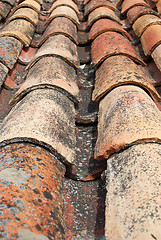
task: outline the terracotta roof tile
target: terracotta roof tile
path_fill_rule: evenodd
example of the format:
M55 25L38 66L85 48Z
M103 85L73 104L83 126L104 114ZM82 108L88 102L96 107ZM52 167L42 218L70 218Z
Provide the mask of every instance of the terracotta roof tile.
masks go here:
M11 105L10 107L8 103L9 101L12 97L13 97L14 93L13 91L8 90L3 87L1 87L0 94L0 125L2 121L5 118L11 109Z
M141 88L134 86L124 86L118 87L111 91L100 103L99 109L98 130L98 136L95 149L95 159L101 159L108 158L112 154L121 150L130 145L146 142L161 142L161 120L160 122L161 113L152 100Z
M141 64L144 66L145 64L142 59L138 56L130 42L130 41L120 34L115 32L106 32L97 37L92 43L91 49L91 53L92 57L93 67L95 67L97 66L107 58L114 55L125 55L127 56L136 62Z
M4 2L9 3L12 7L15 3L15 0L3 0L5 1L1 0Z
M69 38L71 40L76 44L78 44L77 28L75 24L69 19L65 17L58 17L54 19L53 19L49 25L46 29L44 33L41 37L39 41L38 46L41 46L50 36L59 35L57 34L62 34Z
M79 65L79 61L78 57L77 48L75 44L68 38L63 35L54 35L56 36L52 36L45 41L45 42L40 48L35 55L35 56L32 61L28 66L29 69L36 61L45 56L58 56L64 59L70 64L76 67L76 69Z
M48 25L54 18L59 17L64 17L68 18L72 21L78 26L80 23L77 15L73 9L67 6L61 6L59 7L58 7L54 10L53 11L48 18L45 24Z
M74 104L63 94L53 90L49 89L38 89L29 93L18 103L15 106L4 120L1 126L1 135L0 137L1 145L7 143L23 141L36 142L40 145L44 146L51 150L51 151L56 152L61 155L61 159L66 162L73 163L75 156L75 119Z
M114 11L108 8L104 7L100 7L96 9L90 13L88 17L87 26L88 28L91 27L94 22L101 18L108 18L113 20L117 22L121 25L120 19L115 15Z
M24 1L13 8L10 14L10 16L15 13L18 9L26 7L25 8L27 7L32 9L38 13L40 12L40 8L41 8L40 4L33 0L26 0Z
M146 15L144 15L140 17L134 22L133 27L132 25L134 32L135 30L135 33L139 38L147 28L152 25L157 25L161 24L161 19L158 17L154 15L148 14Z
M157 46L151 54L152 57L156 65L161 72L161 44Z
M24 47L21 52L18 59L18 62L25 65L28 65L31 61L33 57L34 56L37 49L36 48L28 47Z
M158 1L156 5L157 9L159 14L161 14L161 1Z
M5 65L0 62L0 88L6 78L7 75L9 70Z
M27 48L31 42L35 29L35 27L29 22L23 19L17 19L8 23L0 32L0 37L4 36L8 36L18 38L16 39L20 40Z
M65 94L65 93L64 90L67 92L66 95L67 95L73 100L78 103L79 97L79 90L76 81L77 77L75 69L68 64L63 60L59 58L53 57L46 57L42 59L41 59L30 69L25 81L21 87L16 93L14 97L11 101L10 103L14 104L25 95L29 92L35 89L42 88L57 88Z
M161 42L161 25L151 25L153 26L149 26L144 32L141 37L141 41L142 45L145 55L150 55L153 51Z
M8 18L8 22L9 22L16 19L24 19L28 21L34 25L36 28L36 26L38 22L38 16L37 11L36 13L33 9L26 7L28 8L20 8L14 12L14 14Z
M127 15L128 21L131 23L129 24L134 24L135 21L140 17L147 14L150 14L158 16L160 15L155 11L150 8L143 6L137 6L135 7L134 7L128 11Z
M140 86L145 89L151 94L158 100L161 101L161 97L157 92L144 73L141 69L141 67L134 63L131 59L126 57L127 56L121 56L117 55L119 56L114 56L109 58L104 61L96 72L95 85L92 100L97 101L115 87L127 84L132 85L136 85Z
M124 35L130 40L132 40L131 36L129 35L127 31L126 31L116 22L110 19L100 19L96 21L91 28L89 34L88 38L90 39L88 40L93 40L100 35L105 32L111 31L118 32Z
M5 2L0 2L0 16L1 14L2 18L6 18L9 13L11 9L11 5Z
M20 53L22 49L22 43L18 40L12 37L8 37L9 36L5 37L0 37L0 60L7 68L12 69L17 60Z
M122 4L121 14L123 15L127 13L130 9L136 6L145 6L150 8L149 4L148 4L143 0L124 0Z
M50 13L55 9L60 6L67 6L73 9L77 14L79 17L79 13L78 6L71 0L58 0L56 1L55 1L50 9L49 8L49 13Z
M106 7L112 9L114 11L118 11L118 10L115 6L111 1L103 0L98 1L96 0L92 0L85 6L85 10L84 14L85 16L89 14L91 12L97 8L102 7Z

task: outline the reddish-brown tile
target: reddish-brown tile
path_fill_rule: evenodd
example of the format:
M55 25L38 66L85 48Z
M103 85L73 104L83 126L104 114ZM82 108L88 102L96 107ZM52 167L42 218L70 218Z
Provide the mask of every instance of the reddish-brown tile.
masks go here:
M100 1L95 0L91 0L85 7L85 13L84 11L85 16L89 14L91 12L97 8L102 7L106 7L112 9L114 11L118 11L118 10L112 2L105 0L98 0Z
M41 46L50 36L59 35L57 34L62 34L68 37L76 44L78 44L77 29L76 25L69 19L65 17L58 17L54 19L53 19L49 25L46 29L44 33L40 39L38 45L39 46Z
M29 46L33 36L35 29L35 27L29 22L23 19L16 19L7 24L0 32L0 37L5 36L9 36L17 38L19 40L27 47Z
M161 1L158 1L156 4L157 9L159 14L161 14Z
M62 6L58 7L54 10L53 11L50 15L45 24L48 25L54 18L59 17L64 17L68 18L78 26L80 23L77 15L73 9L67 6Z
M150 8L143 6L137 6L135 7L134 7L128 11L127 16L127 18L130 23L131 24L132 24L140 17L146 14L150 14L158 16L160 15L155 11Z
M114 21L119 22L117 23L121 24L120 19L115 15L114 11L108 8L104 7L100 7L96 9L90 13L88 17L87 26L88 28L91 27L94 22L101 18L108 18L113 20Z
M151 25L153 26L149 26L144 32L141 37L141 41L145 56L146 55L150 55L153 51L161 42L161 25Z
M17 60L20 53L22 49L22 43L18 40L12 37L0 37L0 61L6 66L10 69L12 69Z
M45 56L58 56L64 59L70 64L76 67L76 69L79 65L79 62L77 50L77 46L68 38L63 35L54 35L56 36L52 36L46 40L44 44L40 47L31 63L29 64L27 68L29 68L39 59L44 57Z
M127 13L130 9L136 6L145 6L150 8L149 4L148 4L143 0L124 0L122 4L121 14L123 15Z
M3 121L1 125L1 132L0 141L4 143L8 143L20 141L25 141L37 143L40 145L44 146L54 153L56 152L61 160L67 163L72 163L75 158L75 146L76 142L75 131L75 116L74 103L66 96L64 94L52 89L37 89L37 90L29 92L22 100L15 105L7 116Z
M14 97L10 102L10 104L14 104L20 100L27 93L34 90L34 89L45 88L57 89L70 97L73 101L78 102L79 98L79 91L76 80L77 78L76 72L74 68L70 66L63 60L59 58L53 57L44 57L46 58L41 59L30 69L28 73L25 81L22 85L21 87L16 93Z
M19 56L18 60L21 64L28 65L30 63L34 56L37 49L36 48L28 47L24 47L21 52Z
M67 6L73 9L77 14L78 16L79 14L78 6L71 0L57 0L59 1L55 1L52 6L49 10L49 14L50 13L55 9L60 6Z
M38 22L38 13L33 10L34 9L28 8L26 7L25 9L24 7L19 9L10 17L9 16L8 22L9 22L16 19L24 19L28 21L36 27L36 26Z
M1 235L6 236L10 239L18 238L21 239L33 239L46 240L52 238L54 235L55 240L64 239L64 231L65 226L63 218L64 212L63 178L65 173L65 166L58 159L56 155L52 154L46 149L38 145L24 142L25 143L19 143L9 144L0 149L1 162L0 177L0 186L3 196L1 194L1 204L6 207L1 211ZM7 228L6 225L6 218L7 220Z
M34 0L26 0L22 2L13 8L11 12L10 16L14 13L20 8L28 7L28 8L32 9L38 13L40 12L40 8L41 8L40 4Z
M157 46L151 54L152 57L156 65L160 71L161 73L161 44Z
M14 5L16 0L5 0L5 2L9 3L12 7Z
M102 63L105 59L111 56L116 55L125 55L127 56L136 62L143 65L144 67L145 63L143 61L137 54L129 40L128 41L125 37L118 33L114 32L106 32L97 37L92 43L91 50L91 52L93 67L95 67Z
M100 103L99 108L98 131L98 136L95 149L95 159L106 159L112 154L126 148L131 145L147 142L161 142L161 113L153 101L148 95L145 91L138 87L134 86L128 86L124 86L118 87L111 91Z
M0 88L1 86L5 80L9 70L5 65L0 62Z
M80 62L80 64L82 64L89 63L91 60L91 46L90 44L86 45L88 44L82 46L78 46L78 54Z
M100 35L105 32L111 31L118 32L124 35L130 40L132 40L131 36L129 35L127 31L126 31L116 22L110 19L100 19L96 21L91 28L89 34L88 38L89 40L93 40Z
M146 15L144 15L138 18L134 23L132 27L133 27L133 31L134 29L136 36L137 34L139 38L147 28L152 25L157 25L161 24L161 19L158 17L154 15L148 14Z
M114 56L109 58L104 61L96 72L95 85L95 86L92 97L93 101L97 101L114 88L118 87L119 86L128 84L131 85L136 85L140 86L145 89L159 101L161 101L161 97L157 92L154 87L141 69L141 67L134 63L131 59L126 57L127 56L123 56L117 55L119 56Z
M14 93L15 92L6 89L2 87L1 86L0 93L0 124L1 122L7 115L11 109L12 107L8 104L11 98L13 97Z
M9 13L11 9L12 8L10 4L6 2L2 2L1 0L0 5L0 16L1 14L2 18L6 18Z

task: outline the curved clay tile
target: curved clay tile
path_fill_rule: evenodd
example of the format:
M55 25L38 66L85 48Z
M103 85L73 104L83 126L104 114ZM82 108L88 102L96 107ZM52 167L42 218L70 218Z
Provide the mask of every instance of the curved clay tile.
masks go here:
M153 25L157 25L161 24L161 18L158 17L150 14L146 14L148 15L144 15L140 17L134 22L133 27L132 25L134 32L135 30L135 33L139 38L143 33L148 27Z
M0 35L0 62L2 62L7 68L12 69L14 65L18 59L18 57L21 51L23 46L21 42L15 38L9 36L5 37L1 37Z
M33 9L35 12L39 13L41 8L40 4L33 0L26 0L24 1L16 6L17 7L14 7L10 14L11 17L18 9L26 7Z
M117 22L121 25L120 19L115 15L114 11L108 8L104 7L100 7L96 9L90 13L88 17L87 26L88 28L92 26L93 23L99 19L104 18L108 18L113 20Z
M126 147L140 143L149 142L161 142L161 111L157 107L153 101L144 90L138 87L134 86L127 85L118 87L113 90L103 98L99 105L98 131L98 135L95 150L95 159L106 159L112 154L126 148Z
M69 38L71 40L76 44L78 44L77 29L76 25L69 19L64 17L58 17L54 19L53 19L46 29L42 36L41 37L38 43L38 46L41 46L50 36L59 35L57 34L62 34Z
M128 41L125 37L118 33L114 32L106 32L97 37L92 43L91 49L91 53L93 65L93 67L97 67L100 64L107 58L114 55L123 55L127 56L136 62L145 66L145 64L143 61L137 54L129 40Z
M140 17L144 15L149 14L157 16L159 16L159 14L155 11L150 8L149 8L142 6L137 6L129 10L127 14L127 18L130 24L134 24L135 21Z
M91 28L89 33L88 38L89 40L93 40L100 35L105 32L111 31L118 32L124 35L130 40L132 40L131 36L129 35L127 31L126 31L116 22L110 19L100 19L96 21Z
M73 9L77 14L78 16L79 14L78 6L71 0L58 0L56 1L55 1L51 7L48 12L50 13L55 9L60 6L67 6Z
M55 90L51 89L38 89L29 93L19 102L14 106L3 122L1 126L0 142L3 145L7 143L18 142L23 141L28 142L32 142L45 147L50 151L55 152L59 155L61 160L71 164L75 158L75 144L76 140L75 131L75 116L74 103L67 97L63 94Z
M6 78L9 71L9 70L5 65L0 62L0 87L1 87Z
M34 58L31 62L27 67L28 69L36 63L39 59L44 57L47 56L58 56L66 61L73 66L77 68L79 66L79 62L77 50L77 46L68 38L63 35L54 35L56 36L52 36L45 41L45 42L40 48L37 52Z
M45 23L47 26L54 18L59 17L64 17L68 18L72 21L78 26L80 23L77 15L74 10L67 6L60 6L58 7L54 10L53 11Z
M161 44L157 46L151 54L152 57L156 65L161 72Z
M3 0L5 1L2 0L2 2L4 2L9 3L12 7L14 5L16 0Z
M61 89L67 91L66 95L68 95L74 102L78 102L79 98L79 90L76 82L77 78L76 72L74 68L68 64L63 60L59 58L53 57L45 57L41 59L30 69L25 81L10 102L11 106L12 105L18 102L25 95L29 92L40 88L48 88L53 89L57 88L61 90Z
M147 90L152 96L158 100L156 101L161 101L161 96L159 95L154 87L141 69L141 67L136 64L129 58L125 56L122 56L118 55L116 56L112 56L105 60L97 70L96 72L95 83L95 87L92 96L92 100L94 101L98 101L106 94L113 89L119 86L124 85L137 85Z
M2 18L6 18L9 13L11 9L11 5L5 2L0 2L0 16L1 14Z
M16 19L24 19L28 21L34 25L36 28L38 21L38 16L37 11L36 13L33 9L29 8L19 8L10 18L9 16L8 22L9 22Z
M8 23L0 32L0 37L5 36L11 36L17 38L19 40L27 47L29 46L33 36L35 29L35 27L29 22L23 19L17 19Z
M158 1L156 4L157 9L159 14L161 14L161 1Z
M150 55L156 47L160 44L161 44L161 25L153 25L149 27L144 31L144 32L141 37L141 41L145 56L146 55Z
M121 14L124 15L132 8L138 6L145 6L150 8L149 4L148 4L143 0L124 0L122 4Z
M114 11L118 11L118 10L112 2L105 0L98 0L100 1L95 0L91 0L85 7L85 11L84 14L85 16L89 14L91 12L97 8L101 7L105 7L109 8Z

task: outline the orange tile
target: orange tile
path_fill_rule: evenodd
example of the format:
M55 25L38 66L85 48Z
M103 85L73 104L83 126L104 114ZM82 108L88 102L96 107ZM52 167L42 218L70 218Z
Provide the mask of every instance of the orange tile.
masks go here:
M100 103L99 107L98 130L98 136L95 149L95 159L106 159L112 154L128 147L139 143L150 142L161 142L161 113L153 101L147 93L142 89L138 87L128 85L124 86L118 87L113 90L107 95L104 98Z
M152 57L156 65L161 72L161 44L159 44L154 50L151 54Z
M59 0L55 1L51 7L48 12L50 13L55 9L60 6L67 6L73 9L77 14L79 17L79 13L78 6L71 0Z
M92 43L91 50L91 52L93 67L97 67L100 64L107 58L114 55L125 55L127 56L136 62L143 65L144 67L145 63L143 61L137 54L129 40L128 41L125 37L118 33L114 32L106 32L97 37Z
M35 1L31 0L26 0L22 2L13 8L10 14L10 16L15 13L18 9L26 7L33 9L35 12L39 13L41 8L40 4L36 1L34 0Z
M18 62L25 65L29 64L33 58L35 54L35 53L37 50L36 48L28 47L24 47L21 52L18 59Z
M122 4L121 14L124 15L132 8L136 6L145 6L150 8L149 4L148 4L143 0L124 0Z

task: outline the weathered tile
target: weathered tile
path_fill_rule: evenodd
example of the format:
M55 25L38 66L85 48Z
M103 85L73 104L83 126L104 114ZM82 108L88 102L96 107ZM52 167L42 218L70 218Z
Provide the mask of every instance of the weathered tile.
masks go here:
M134 32L135 30L135 33L139 38L143 33L148 27L153 25L157 25L161 24L161 18L160 18L157 16L149 14L145 14L147 15L144 15L140 17L134 22L133 27L132 25Z
M33 0L35 1L41 5L43 4L43 0Z
M152 57L156 65L161 72L161 44L157 46L151 54Z
M63 92L64 94L66 91L66 95L70 97L73 101L78 102L79 98L79 90L77 84L77 77L75 69L68 64L63 60L59 58L53 57L46 57L44 58L39 60L29 71L24 82L21 87L16 93L14 97L10 102L10 104L14 104L20 100L27 93L34 90L34 89L43 88L56 88Z
M132 40L131 36L129 35L127 31L126 31L116 22L110 19L100 19L96 21L91 28L89 34L88 38L89 40L93 40L98 36L105 32L111 31L118 32L124 35L130 40Z
M37 49L36 48L28 47L24 47L21 52L18 59L18 62L22 64L27 65L30 63L34 56Z
M5 65L0 62L0 88L1 86L5 80L9 70Z
M78 16L79 14L78 6L71 0L57 0L59 1L55 1L52 6L49 10L49 14L50 13L55 9L60 6L67 6L73 9L77 14Z
M23 19L16 19L7 24L0 32L0 37L4 36L8 36L17 38L19 40L27 47L29 46L33 36L35 29L35 27L29 22Z
M2 121L7 115L11 109L11 106L8 104L11 98L13 97L14 93L13 91L8 90L3 87L1 87L0 92L0 125Z
M36 27L36 26L38 22L38 13L33 10L33 9L27 7L25 8L24 6L23 8L19 8L17 11L16 10L14 14L8 18L8 22L12 21L16 19L24 19L28 21Z
M92 42L91 51L91 52L93 67L95 67L99 65L101 63L107 58L114 55L125 55L127 56L136 62L143 65L144 67L145 63L143 61L137 54L129 40L120 34L115 32L105 32L99 36Z
M118 10L112 2L105 0L98 0L100 1L95 0L91 0L85 7L85 11L84 14L85 16L89 14L91 12L97 8L102 7L106 7L112 9L114 11L118 11Z
M34 0L26 0L17 5L13 8L10 14L10 16L15 13L18 9L22 8L23 9L25 7L27 7L34 10L35 12L39 13L41 8L40 4Z
M153 51L161 42L161 25L151 25L153 26L149 26L144 32L141 37L141 41L145 56L146 55L150 55Z
M140 143L147 142L161 142L161 113L153 101L144 90L138 87L134 86L127 85L118 87L113 90L107 95L104 98L100 103L99 107L98 130L98 136L95 149L95 158L100 160L107 158L112 154L126 148L126 147Z
M4 18L6 18L10 11L12 7L11 6L9 3L0 1L0 15Z
M161 1L158 1L156 4L157 9L159 14L161 14Z
M17 142L24 141L36 143L39 145L45 146L47 148L51 151L58 154L59 159L67 163L73 163L75 156L75 118L74 103L67 97L63 94L55 90L51 89L38 89L27 94L20 102L15 105L7 116L3 121L1 125L1 134L0 138L1 146L13 142Z
M161 179L161 160L160 162L161 145L153 143L149 144L141 144L131 147L124 151L114 155L108 159L107 164L106 185L107 183L106 207L105 214L106 218L105 223L106 239L114 240L117 239L131 240L138 239L138 240L145 239L149 240L154 239L161 239L161 213L159 208L161 187L160 183Z
M80 64L86 64L90 62L91 60L91 46L90 44L86 45L88 44L82 46L78 46L78 53Z
M104 7L100 7L96 9L90 13L88 17L87 26L88 28L91 27L94 22L101 18L107 18L112 19L112 20L117 22L121 25L120 19L115 15L114 11L108 8Z
M130 24L134 24L135 21L140 17L146 14L150 14L158 16L160 15L155 11L150 8L143 6L137 6L135 7L134 7L128 11L127 16L127 18L130 23Z
M46 240L54 238L55 240L64 239L64 235L65 227L63 215L64 215L64 210L63 179L65 172L65 166L59 161L55 155L50 153L47 149L33 144L23 142L25 143L18 143L10 144L0 149L1 162L0 173L0 186L3 196L1 194L1 206L6 206L1 212L1 230L2 236L6 236L10 239L33 239ZM6 228L6 222L9 223Z
M6 66L10 69L12 69L17 60L22 48L22 43L18 40L12 37L8 37L9 36L5 37L0 37L0 61Z
M124 15L132 8L136 6L145 6L150 8L149 4L148 4L143 0L124 0L122 4L121 14Z
M59 17L64 17L68 18L78 26L80 23L77 15L73 9L67 6L62 6L58 7L54 10L53 11L48 18L45 24L48 25L54 18Z
M35 55L34 59L31 62L27 67L28 69L39 59L44 57L45 56L58 56L64 59L70 64L77 68L79 66L79 62L77 50L77 46L68 38L63 35L54 35L56 36L52 36L45 41L45 42L40 48Z
M84 5L85 5L89 2L91 1L89 0L84 0Z
M93 101L97 101L114 88L123 85L127 84L132 85L136 85L140 86L145 89L159 101L161 101L161 97L160 96L157 92L154 87L141 69L141 67L134 63L131 59L126 57L127 56L123 56L117 55L119 56L114 56L109 58L104 61L96 72L95 83L95 87L93 93L92 99Z
M53 19L49 25L46 29L44 33L40 39L38 45L39 46L40 46L50 37L54 35L62 34L68 37L76 44L78 44L77 29L76 25L69 19L65 17L58 17L54 19Z
M10 4L12 7L14 5L16 0L4 0L4 2L6 2Z

